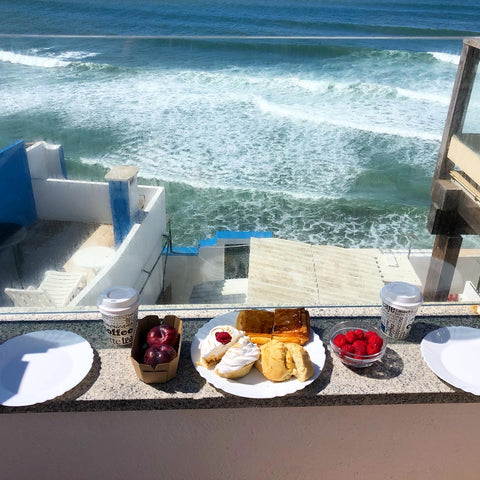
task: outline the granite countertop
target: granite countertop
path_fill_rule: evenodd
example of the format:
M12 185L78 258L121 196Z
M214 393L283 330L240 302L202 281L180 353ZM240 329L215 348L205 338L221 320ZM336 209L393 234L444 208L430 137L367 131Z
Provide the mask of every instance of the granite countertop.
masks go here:
M351 369L343 365L328 346L328 332L336 322L355 318L363 324L377 326L379 319L375 309L338 309L310 310L313 329L324 342L327 354L323 370L314 382L301 390L283 397L268 399L254 399L238 397L224 392L208 384L197 372L190 358L191 340L200 327L214 316L229 310L161 311L142 309L138 317L158 313L161 317L170 312L183 319L183 342L176 378L164 384L146 384L137 378L130 360L130 349L111 346L96 312L67 312L54 314L0 315L0 343L15 336L38 330L67 330L81 335L92 345L94 352L94 363L89 373L79 385L59 397L43 403L26 407L0 407L0 413L33 412L139 410L309 406L426 403L479 403L480 397L455 388L438 378L425 363L420 352L420 342L427 333L443 326L458 325L479 327L479 317L472 308L452 310L438 308L420 311L409 337L402 341L390 341L384 359L365 369Z

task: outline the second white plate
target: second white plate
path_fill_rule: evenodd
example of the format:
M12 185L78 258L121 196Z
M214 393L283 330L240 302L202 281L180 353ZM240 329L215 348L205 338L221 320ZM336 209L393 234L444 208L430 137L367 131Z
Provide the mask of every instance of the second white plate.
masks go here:
M480 395L480 370L478 367L478 360L480 357L480 329L460 326L452 326L438 329L427 334L421 342L421 352L427 364L437 376L454 386L476 395Z

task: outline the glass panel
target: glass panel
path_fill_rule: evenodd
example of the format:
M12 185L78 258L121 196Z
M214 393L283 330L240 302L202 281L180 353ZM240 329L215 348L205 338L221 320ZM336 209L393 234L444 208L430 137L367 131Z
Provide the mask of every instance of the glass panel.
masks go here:
M271 38L205 37L110 38L106 37L4 37L0 38L0 148L4 148L1 166L4 170L2 222L26 225L26 231L4 229L5 247L0 251L2 307L14 305L4 288L32 289L20 311L30 304L48 310L53 292L41 299L36 289L46 290L45 271L63 272L83 274L66 304L94 307L99 292L113 284L129 284L142 292L142 303L252 305L367 305L379 303L379 291L386 282L400 280L423 285L433 240L425 227L430 206L430 187L462 44L462 39ZM465 123L478 132L478 87ZM454 293L460 292L468 279L477 289L478 270L463 275ZM26 156L9 147L20 138L27 142ZM114 166L138 166L138 175L115 170ZM463 244L478 249L475 237ZM12 172L21 162L31 168ZM35 143L44 141L64 148Z
M462 132L459 136L461 140L478 154L480 154L480 73L478 70L478 62L480 57L480 53L477 57L477 69L470 98L468 104L466 111L464 123L462 127Z

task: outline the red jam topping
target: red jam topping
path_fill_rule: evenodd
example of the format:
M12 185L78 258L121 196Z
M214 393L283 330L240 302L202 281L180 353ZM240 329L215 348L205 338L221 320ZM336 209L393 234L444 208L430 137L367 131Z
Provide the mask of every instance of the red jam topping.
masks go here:
M219 332L216 332L215 335L216 340L220 343L224 345L228 344L232 339L231 335L227 332L223 331Z

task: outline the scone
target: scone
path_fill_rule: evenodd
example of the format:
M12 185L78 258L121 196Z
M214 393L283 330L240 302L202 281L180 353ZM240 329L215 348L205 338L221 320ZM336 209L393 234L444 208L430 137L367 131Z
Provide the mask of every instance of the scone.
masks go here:
M311 361L308 353L301 345L294 343L287 343L285 344L291 355L291 361L293 364L292 375L296 377L300 381L305 381L314 375L314 367Z
M277 340L273 340L260 347L261 354L259 360L255 363L255 367L269 380L277 382L285 381L294 376L300 381L306 381L314 375L314 367L307 351L300 345L296 343L284 343Z
M223 356L228 349L237 342L240 338L244 336L244 333L229 325L221 325L213 328L209 333L205 339L201 341L199 346L200 350L200 363L205 367L210 368L220 361Z
M220 361L216 366L215 373L224 378L235 379L241 378L249 373L253 365L260 355L260 350L258 346L250 341L249 337L243 336L227 350Z
M292 375L291 355L284 343L276 340L273 340L259 347L261 354L259 360L256 361L255 366L267 379L277 382L281 382L289 379Z

